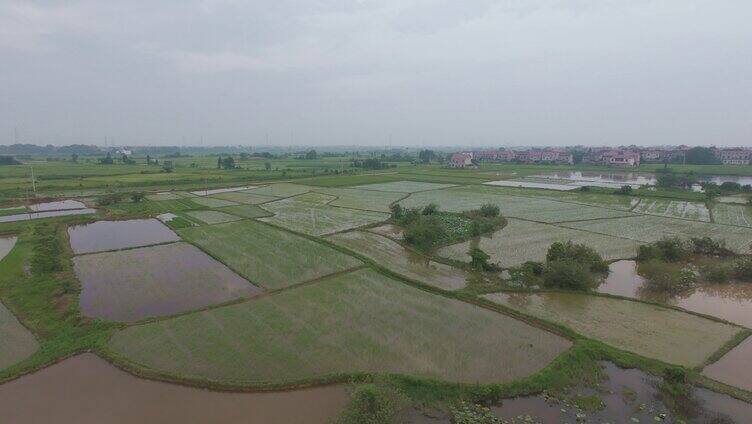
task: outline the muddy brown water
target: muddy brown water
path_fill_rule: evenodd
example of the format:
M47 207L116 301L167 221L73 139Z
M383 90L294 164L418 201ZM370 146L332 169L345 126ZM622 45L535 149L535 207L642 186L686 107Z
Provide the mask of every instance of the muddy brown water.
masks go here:
M201 423L285 424L290 423L315 424L324 423L336 416L349 399L348 391L340 385L284 392L254 393L234 393L216 392L141 379L120 370L93 354L82 354L37 372L0 385L0 423L50 423L65 424L138 423L142 424Z
M156 219L137 219L121 221L98 221L94 223L69 227L68 231L72 250L77 254L88 253L144 246L181 240L175 233Z
M617 295L677 306L688 310L713 316L741 325L752 328L752 283L732 283L704 284L690 290L675 294L658 293L644 290L645 280L637 274L637 265L635 261L618 261L611 264L609 277L598 287L597 292Z
M748 337L744 341L725 354L721 359L705 367L702 373L709 377L718 381L750 391L752 391L752 337ZM750 420L752 423L752 416Z

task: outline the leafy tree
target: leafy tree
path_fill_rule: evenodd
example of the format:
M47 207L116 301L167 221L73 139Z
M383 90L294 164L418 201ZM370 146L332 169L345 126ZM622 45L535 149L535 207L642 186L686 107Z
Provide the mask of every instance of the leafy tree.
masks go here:
M151 159L150 155L147 155L146 158L146 163L147 165L151 165Z
M165 172L169 173L173 172L174 164L173 166L173 161L169 160L165 160L164 159L162 168Z
M423 163L429 163L435 158L435 154L433 150L424 149L419 152L418 157L420 162Z
M711 148L697 146L690 149L685 153L685 160L687 164L703 165L714 164L721 164L720 160L716 156Z
M436 213L437 213L439 208L437 204L433 203L430 203L424 207L422 211L423 216L424 215L432 215Z
M78 154L74 153L71 156L71 161L75 163L77 163L79 158Z
M395 204L390 205L391 217L396 220L402 218L403 214L403 209L401 205L397 203L393 203Z
M110 152L108 152L105 158L100 158L99 161L100 164L105 164L110 165L114 164L114 160L113 160Z
M221 156L218 156L217 163L217 169L221 169L222 167L222 162L223 164Z
M586 265L570 260L554 260L546 263L543 273L543 278L544 286L548 287L575 290L586 290L594 284L595 280L592 274L588 269Z
M592 248L583 244L573 243L571 240L566 242L555 242L550 246L546 256L546 262L567 261L577 263L585 266L588 271L597 272L608 272L608 266L599 254Z
M233 169L236 167L234 158L232 156L228 156L221 161L222 168L227 170L228 169Z
M318 155L316 151L317 150L312 149L305 153L305 159L309 160L313 160L317 159Z
M270 171L272 167L272 166L270 162L265 162L264 166L266 171Z
M0 156L0 165L15 165L20 164L13 156Z
M631 195L633 190L632 186L628 185L624 185L615 191L615 194L620 195Z
M468 254L471 258L471 266L476 269L481 270L486 270L491 268L491 266L488 262L490 255L489 255L478 247L471 247L468 252Z
M498 206L490 203L482 205L479 209L479 212L481 216L488 217L495 217L499 216L500 212L500 210Z

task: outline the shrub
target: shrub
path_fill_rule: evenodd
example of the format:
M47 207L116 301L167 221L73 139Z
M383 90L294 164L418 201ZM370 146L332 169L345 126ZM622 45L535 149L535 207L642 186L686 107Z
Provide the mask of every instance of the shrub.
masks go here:
M563 261L571 261L585 266L587 270L594 272L608 272L608 266L599 254L592 248L583 244L577 244L570 241L564 242L555 242L549 248L546 257L546 262Z
M401 205L397 203L390 205L390 207L391 217L396 220L402 218L403 214L403 209Z
M738 259L734 262L733 269L733 273L735 277L741 280L752 281L752 257L744 257Z
M424 207L422 211L422 214L427 216L429 215L433 215L437 213L439 208L437 204L433 203L430 203Z
M485 407L471 403L463 402L451 408L450 412L453 424L501 424L502 421L494 415L490 408Z
M400 393L392 389L372 384L366 384L357 387L354 391L350 401L336 421L339 424L380 424L397 423L398 415L405 405L405 399Z
M732 269L730 265L725 263L712 262L705 264L700 267L700 272L704 279L711 282L718 283L727 281L730 278Z
M145 197L145 193L141 192L135 192L130 195L131 199L134 203L138 203L142 201Z
M500 210L498 206L493 204L483 204L479 209L479 214L484 217L496 217L500 215Z
M122 200L123 196L121 193L110 193L105 195L101 196L96 200L97 204L101 206L105 206L113 204L118 203Z
M614 194L621 195L631 195L633 190L632 186L628 185L624 185L617 189L614 193Z
M657 246L650 244L645 245L640 245L638 248L637 260L640 262L643 262L655 259L661 259L661 253Z
M543 272L543 283L545 287L575 290L586 290L594 285L595 279L588 269L586 265L570 260L556 260L547 262Z
M725 256L730 256L733 252L726 248L725 244L725 240L716 241L709 237L703 237L699 238L690 238L693 253L706 255Z
M425 219L421 220L418 220L404 230L403 240L421 250L426 251L430 250L438 241L446 237L446 233L444 229L436 220L430 219Z
M485 252L479 248L475 247L471 247L468 252L468 254L471 258L471 266L476 269L481 270L490 270L493 266L487 262L491 257Z
M35 274L52 273L62 271L63 267L61 259L62 250L60 240L58 236L58 226L49 223L35 225L34 232L35 239L32 251L32 255L30 263L31 267L31 271Z

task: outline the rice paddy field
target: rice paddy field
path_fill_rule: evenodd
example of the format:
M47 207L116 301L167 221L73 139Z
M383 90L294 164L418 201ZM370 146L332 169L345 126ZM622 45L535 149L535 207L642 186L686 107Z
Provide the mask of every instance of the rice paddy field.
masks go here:
M678 201L663 199L651 199L647 198L641 200L632 211L639 213L694 220L708 222L710 221L710 213L704 203L683 201Z
M289 197L299 195L311 191L311 187L298 184L281 182L283 183L275 183L248 191L246 192L258 195L278 197Z
M289 382L348 372L401 373L468 383L504 382L525 377L537 371L570 346L569 341L504 315L462 302L433 295L390 279L371 270L360 270L327 278L317 283L242 303L128 328L115 334L108 345L110 349L133 363L174 376L235 384Z
M70 243L74 253L79 254L130 248L169 242L178 241L179 237L157 219L134 219L136 220L113 221L99 221L89 224L68 227Z
M654 216L643 215L634 217L565 223L560 225L570 228L580 229L613 236L627 238L643 242L652 242L666 236L678 236L683 238L698 237L708 237L725 240L727 247L739 253L745 253L749 251L749 245L752 238L752 229L712 223L698 222Z
M348 208L384 212L389 212L389 208L391 204L404 198L407 194L395 192L378 191L344 188L316 188L316 192L325 194L337 197L329 203L330 205Z
M154 196L148 196L146 200L137 203L131 202L123 202L105 207L111 211L117 213L139 213L153 216L164 213L168 213L196 209L201 209L207 207L192 201L199 198L191 196L190 198L183 197L170 200L159 200L153 201L148 199Z
M262 291L254 286L222 264L190 244L180 242L163 245L132 249L119 252L106 252L74 257L75 272L82 286L81 301L81 310L87 316L109 320L131 322L150 317L171 315L258 294Z
M504 216L549 223L604 218L622 217L632 215L630 211L584 205L541 198L497 194L481 193L461 187L442 190L437 190L415 193L399 203L404 207L421 207L431 203L437 204L441 210L452 212L460 212L478 208L484 204L492 204L497 205Z
M535 222L509 219L506 226L489 236L484 236L464 242L439 248L437 255L451 259L468 262L470 258L467 253L471 247L479 247L491 256L490 261L504 267L517 266L527 261L541 261L545 259L546 252L553 242L571 240L578 243L583 243L596 249L606 260L635 257L640 243L633 240L615 237Z
M714 321L679 311L634 301L572 293L544 293L538 294L516 293L495 293L483 296L490 300L519 311L566 326L581 334L604 342L615 347L669 363L691 367L702 365L706 360L734 337L742 328Z
M465 190L477 193L494 195L503 194L517 196L540 198L565 202L582 204L586 205L604 207L613 209L630 210L639 203L640 198L631 196L615 195L600 193L576 191L575 192L567 191L543 190L519 188L492 187L485 185L472 185L464 187Z
M211 198L220 199L243 204L259 204L266 203L271 201L278 200L278 198L273 196L263 195L245 191L240 191L236 192L229 192L212 195Z
M191 211L185 212L185 214L202 222L208 224L216 224L229 222L236 221L241 219L241 217L231 214L220 211L210 210L199 210L195 211Z
M183 229L178 232L186 240L198 246L255 284L270 289L279 289L363 265L359 260L309 239L250 219L236 222Z
M354 231L335 234L326 238L337 244L348 248L372 260L382 266L406 277L426 284L448 290L460 289L465 286L465 282L469 275L462 270L448 265L432 261L420 254L407 250L398 243L386 237L369 232L361 231Z
M191 201L202 206L209 208L215 208L234 205L238 205L238 202L222 199L211 197L197 197L199 196L191 198Z
M361 185L353 187L359 189L380 191L406 193L413 193L417 192L447 188L453 186L453 184L446 184L426 182L410 181L396 181L392 182Z
M748 227L752 227L752 207L746 205L742 205L726 203L717 203L712 207L714 222L724 224Z
M216 209L219 211L245 218L257 218L261 217L270 216L271 213L258 206L254 205L235 205Z
M389 217L388 213L351 209L332 206L325 203L335 199L335 197L316 193L309 193L265 204L263 208L275 215L267 218L260 218L260 220L306 234L318 236L347 230L383 221Z
M24 359L35 352L38 348L38 343L34 337L16 318L1 302L0 305L0 371Z

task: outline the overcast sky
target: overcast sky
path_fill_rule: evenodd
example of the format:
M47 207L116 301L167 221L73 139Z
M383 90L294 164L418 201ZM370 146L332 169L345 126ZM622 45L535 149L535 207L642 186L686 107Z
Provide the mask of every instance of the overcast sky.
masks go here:
M303 145L412 145L558 145L681 144L752 145L752 1L746 0L358 0L271 0L267 1L199 0L58 1L0 0L0 145L15 142L14 127L21 142L103 144L106 136L115 144L246 144Z

